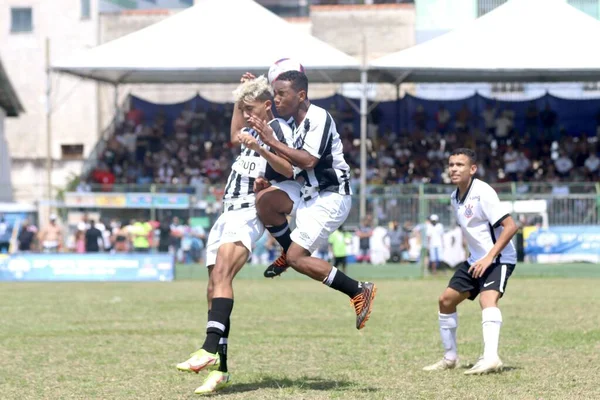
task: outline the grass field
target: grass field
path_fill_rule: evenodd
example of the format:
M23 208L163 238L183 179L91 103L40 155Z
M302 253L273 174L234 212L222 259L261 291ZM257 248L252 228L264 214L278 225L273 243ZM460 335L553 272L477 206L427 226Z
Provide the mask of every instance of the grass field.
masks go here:
M463 376L464 369L435 373L422 373L421 368L441 357L437 323L437 297L447 283L447 276L418 279L419 271L416 266L351 267L351 275L375 280L380 288L372 316L364 331L356 331L353 310L345 296L291 272L278 281L259 278L263 268L247 267L235 282L236 298L230 338L229 362L235 385L218 397L231 399L600 399L600 279L600 265L570 265L566 266L518 266L501 305L505 322L501 333L501 355L508 369L504 373L477 377ZM179 267L175 283L0 283L0 399L191 399L204 376L178 373L173 366L202 344L206 319L204 270L199 266ZM463 365L475 362L481 349L481 315L477 304L462 305L458 332L459 350Z

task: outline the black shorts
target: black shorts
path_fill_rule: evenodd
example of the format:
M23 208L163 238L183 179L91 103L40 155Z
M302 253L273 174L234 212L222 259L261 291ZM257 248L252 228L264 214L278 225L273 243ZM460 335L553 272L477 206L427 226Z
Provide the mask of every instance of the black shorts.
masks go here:
M341 268L346 268L347 262L347 257L343 256L345 257L335 257L334 260L334 265L336 268L343 267Z
M457 269L450 281L448 287L452 288L461 293L470 292L469 300L474 300L478 295L482 291L494 290L499 292L501 297L503 296L507 282L515 267L515 264L496 263L489 266L482 277L475 279L468 271L470 266L466 261L457 268Z

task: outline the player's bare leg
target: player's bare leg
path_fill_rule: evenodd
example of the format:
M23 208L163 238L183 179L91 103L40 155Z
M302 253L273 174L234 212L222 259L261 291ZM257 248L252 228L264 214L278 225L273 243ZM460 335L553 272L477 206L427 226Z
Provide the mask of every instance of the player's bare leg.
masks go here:
M472 368L464 373L468 375L475 375L501 371L504 366L498 355L498 346L501 326L502 324L502 315L498 306L498 302L500 298L500 293L495 290L487 290L480 293L479 299L482 310L482 325L484 344L483 356L479 360Z
M458 364L458 357L456 339L456 334L458 323L457 306L462 302L469 297L470 293L466 292L461 293L452 288L447 287L439 298L439 318L440 334L445 353L443 359L431 365L424 367L423 370L428 371L432 371L450 369L456 368Z
M376 293L376 288L374 284L369 282L359 282L352 279L324 260L311 256L310 252L293 241L287 252L287 261L290 267L303 274L321 282L332 288L342 292L348 295L355 310L357 316L356 325L356 329L362 329L369 318Z
M264 277L271 278L278 276L286 270L288 266L286 259L286 252L291 244L291 240L290 236L291 232L289 228L287 217L292 211L293 207L293 202L284 191L271 186L259 192L256 201L256 206L258 217L272 235L282 247L282 253L272 264L268 266L264 273Z
M223 244L219 248L214 266L209 267L209 282L207 288L207 299L209 306L209 313L206 339L201 349L193 353L188 360L177 365L177 368L183 371L198 372L204 369L213 369L203 384L195 391L200 394L211 393L221 389L230 384L230 378L226 365L227 338L229 331L230 317L233 306L233 293L232 282L234 278L244 265L249 255L248 249L240 242Z

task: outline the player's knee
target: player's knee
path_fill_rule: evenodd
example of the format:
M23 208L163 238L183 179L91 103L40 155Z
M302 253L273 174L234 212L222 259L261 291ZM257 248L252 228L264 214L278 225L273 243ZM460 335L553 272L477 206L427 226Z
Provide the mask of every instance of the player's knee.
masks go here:
M440 310L444 310L450 308L452 308L456 306L454 299L453 299L445 294L443 294L439 297L438 301Z
M232 280L233 276L233 260L230 255L226 252L219 252L216 263L212 271L209 285L211 285L214 291L214 286Z
M295 251L291 248L286 255L286 260L288 265L293 268L295 269L299 267L300 265L301 260L304 255L302 253Z

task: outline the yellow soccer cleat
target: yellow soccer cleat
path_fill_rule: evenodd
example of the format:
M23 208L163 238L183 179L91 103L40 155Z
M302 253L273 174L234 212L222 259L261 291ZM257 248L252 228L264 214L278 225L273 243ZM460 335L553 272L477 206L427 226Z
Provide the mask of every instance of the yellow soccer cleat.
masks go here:
M445 358L444 358L439 361L433 364L427 366L423 368L423 371L439 371L451 369L455 369L458 365L458 360L449 360Z
M227 387L231 384L231 375L227 372L215 371L211 371L207 377L204 381L202 385L195 390L195 394L203 395L207 395L212 394L223 389Z
M197 373L207 368L213 368L218 367L220 362L220 356L216 353L210 353L203 349L201 349L189 355L192 356L187 360L181 363L177 364L177 369L181 371L189 372L193 372Z

